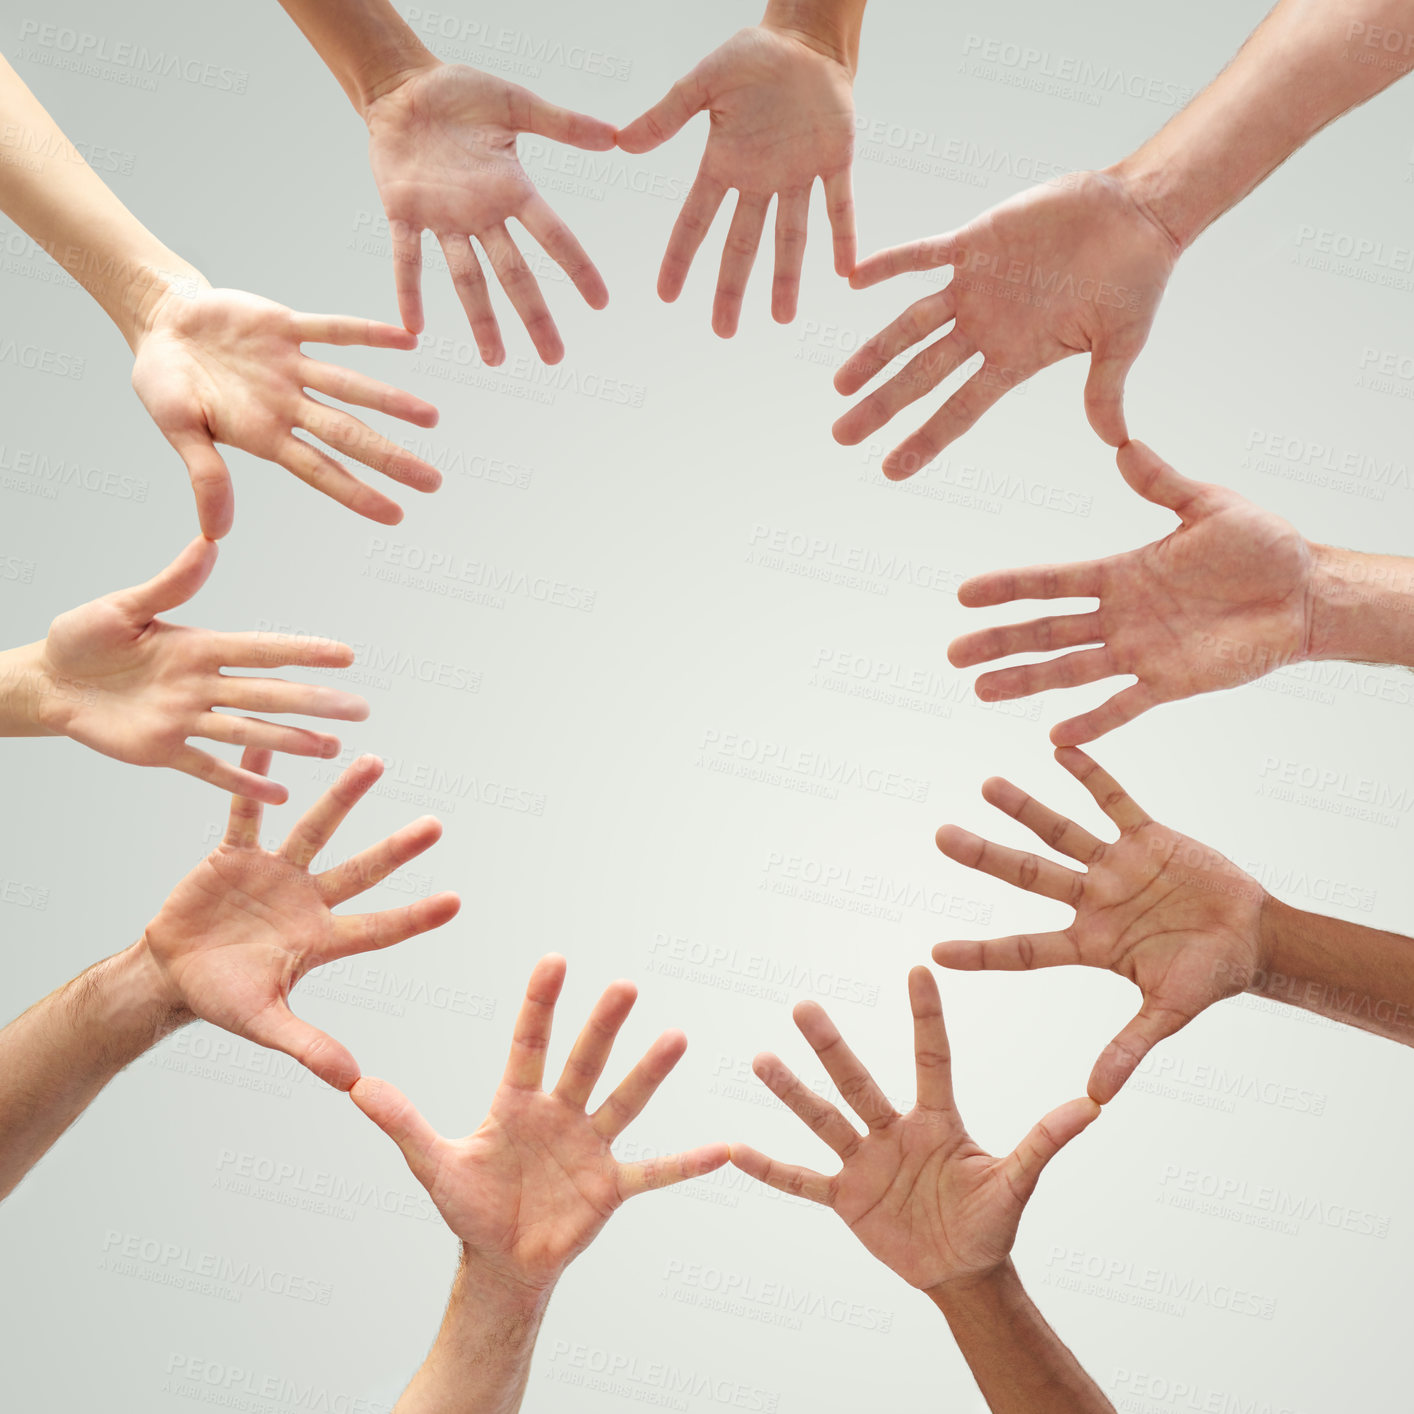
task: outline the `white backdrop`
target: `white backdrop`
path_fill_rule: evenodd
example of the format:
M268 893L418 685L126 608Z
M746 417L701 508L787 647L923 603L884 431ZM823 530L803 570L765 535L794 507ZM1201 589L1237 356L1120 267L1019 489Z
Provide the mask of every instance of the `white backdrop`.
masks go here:
M1129 493L1083 418L1081 360L1044 372L913 482L886 484L877 463L924 411L852 451L831 442L832 368L914 296L903 280L855 294L833 275L818 196L799 319L775 327L759 263L737 339L713 337L708 317L724 214L676 307L656 301L653 274L705 137L703 119L655 155L588 157L528 139L527 162L606 273L611 307L594 315L562 280L545 280L569 356L545 371L497 290L509 363L479 368L463 315L430 252L423 350L335 355L437 402L441 426L414 439L448 479L391 531L358 520L271 466L231 452L239 510L213 579L181 618L223 629L290 627L358 644L359 665L333 680L366 693L373 716L343 733L347 754L381 753L390 771L338 840L347 852L430 810L446 821L445 840L381 895L458 888L464 911L439 933L308 979L295 1003L452 1133L484 1114L529 966L550 948L570 957L557 1056L607 980L635 977L643 994L614 1059L620 1073L663 1026L684 1026L692 1047L624 1151L736 1138L808 1163L830 1158L749 1073L752 1053L769 1047L818 1076L788 1017L792 1000L819 994L894 1097L911 1095L904 976L937 939L1060 925L1066 911L954 866L931 843L949 819L1014 843L1029 836L979 801L980 780L1001 772L1094 827L1098 812L1051 759L1045 731L1113 686L989 711L945 661L945 643L990 615L960 610L952 590L979 569L1109 553L1164 534L1171 519ZM287 1063L203 1026L182 1032L117 1080L0 1210L0 1341L7 1406L172 1413L202 1405L274 1413L385 1411L432 1340L455 1249L395 1150L352 1106ZM1228 1002L1172 1041L1047 1175L1022 1225L1017 1264L1042 1309L1122 1409L1392 1410L1402 1408L1403 1298L1414 1240L1405 1209L1414 1057L1394 1045L1271 1006ZM1231 484L1329 543L1409 552L1408 425L1411 376L1413 93L1406 85L1321 136L1184 257L1129 387L1129 426L1186 473ZM211 278L304 308L396 318L390 263L358 118L277 5L63 2L13 10L0 32L20 72L138 216ZM878 1404L983 1407L937 1311L863 1251L835 1218L726 1173L628 1205L561 1283L542 1336L526 1409L849 1410ZM1055 170L1106 164L1133 148L1223 65L1265 9L1250 0L1185 8L1000 3L983 20L917 0L879 0L865 19L855 176L863 251L951 227ZM1151 712L1095 752L1157 817L1225 851L1293 903L1400 930L1409 914L1411 680L1401 672L1322 668ZM97 308L10 227L3 232L3 642L31 642L60 609L153 574L196 532L185 473L128 388L129 355ZM7 1017L134 936L220 829L225 801L187 777L123 767L65 742L6 742L2 1005ZM439 54L493 67L556 100L625 123L756 10L539 0L531 5L422 11ZM984 1145L1009 1148L1041 1113L1074 1094L1138 995L1118 978L1082 971L942 977L963 1115ZM75 74L62 41L36 42L41 21L198 60L203 81ZM908 778L904 793L753 779L749 759L769 746ZM463 596L465 561L564 584L575 608L514 589ZM293 801L265 818L274 838L333 774L329 764L277 759ZM858 553L906 559L917 573L841 584L828 567ZM1371 788L1390 798L1376 820L1345 813ZM69 376L25 367L16 350L37 345ZM1089 75L1063 91L1043 76L1069 59ZM1271 1189L1309 1216L1270 1224ZM1274 791L1290 775L1328 780L1314 790ZM215 1262L230 1278L183 1291Z

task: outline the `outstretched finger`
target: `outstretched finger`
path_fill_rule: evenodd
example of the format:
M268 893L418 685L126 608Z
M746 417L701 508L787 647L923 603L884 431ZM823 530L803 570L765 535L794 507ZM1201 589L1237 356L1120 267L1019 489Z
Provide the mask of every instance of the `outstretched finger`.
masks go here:
M263 812L262 801L248 796L234 795L231 801L226 832L223 841L224 845L237 848L251 848L258 845ZM261 748L248 748L242 755L241 768L252 776L265 777L268 773L272 759L272 751Z
M1082 784L1112 821L1125 831L1136 829L1151 822L1151 818L1116 781L1085 753L1074 747L1060 747L1054 754L1057 761Z
M307 357L302 366L302 386L345 403L370 409L427 428L435 427L439 416L436 407L413 394L356 371Z
M410 823L375 845L318 875L316 881L326 906L332 909L374 887L401 867L433 846L441 838L442 826L436 818L427 816Z
M1158 1005L1146 999L1141 1009L1104 1050L1093 1068L1088 1086L1089 1096L1099 1104L1109 1103L1155 1045L1182 1029L1192 1018L1192 1014Z
M347 1048L330 1036L294 1015L282 998L277 998L249 1019L239 1034L258 1044L287 1054L328 1084L339 1090L349 1091L360 1076L358 1064Z
M1117 465L1126 482L1145 499L1171 510L1187 523L1211 498L1216 489L1212 485L1187 478L1167 463L1145 444L1138 441L1128 441L1119 447L1116 459Z
M422 226L390 218L396 295L400 317L407 331L415 335L423 331L425 321L421 289L422 265Z
M276 805L283 804L289 797L285 787L267 779L261 774L234 766L224 760L193 746L183 745L173 756L168 764L173 768L204 781L229 794L248 797L266 804Z
M991 940L947 940L933 945L933 961L950 970L975 971L985 970L1026 971L1055 966L1078 965L1082 961L1073 942L1065 932L1015 935Z
M851 169L847 167L825 178L823 184L828 216L832 231L835 272L842 276L850 276L856 268L857 254L857 242Z
M398 524L403 517L403 510L395 501L368 485L324 452L290 433L280 444L275 461L299 479L359 515L385 525Z
M289 713L348 721L363 721L369 714L368 702L359 695L338 690L266 677L249 677L224 674L212 689L213 705L266 714Z
M680 1031L668 1031L659 1037L625 1078L590 1118L593 1128L610 1143L637 1117L685 1053L687 1046L686 1036Z
M232 528L235 506L234 493L229 471L208 432L203 428L166 433L169 442L181 458L187 470L197 509L199 524L204 537L214 540L224 537Z
M692 116L703 109L708 101L708 90L701 65L683 78L675 82L664 97L637 118L618 131L616 141L619 148L632 154L642 154L652 150L676 135Z
M299 868L306 868L324 847L350 811L382 775L383 762L376 756L364 755L352 762L332 785L297 821L281 847L281 855Z
M1021 1203L1027 1202L1032 1195L1043 1170L1059 1151L1093 1122L1100 1114L1100 1105L1093 1098L1079 1098L1066 1103L1051 1112L1038 1122L1012 1153L1002 1162L1009 1189Z
M1095 709L1057 724L1051 729L1050 738L1055 746L1082 746L1129 722L1159 703L1160 697L1142 680L1122 690Z
M408 328L360 317L298 313L294 315L299 341L344 346L361 346L408 351L416 347L417 339Z
M723 248L712 318L713 331L720 337L732 337L737 330L743 301L762 235L770 197L740 192Z
M844 1100L870 1130L884 1128L898 1117L897 1111L869 1072L845 1041L823 1008L814 1001L798 1003L793 1012L793 1018L802 1034L815 1052Z
M216 544L203 536L190 542L169 565L145 583L113 594L110 599L134 625L147 624L160 613L173 609L190 600L206 582L215 565L218 553Z
M621 980L610 985L596 1003L574 1043L553 1093L560 1099L580 1109L586 1105L607 1064L614 1042L637 998L637 988L633 983Z
M484 274L468 235L438 232L437 238L444 254L457 296L467 316L482 361L489 366L497 366L504 360L505 350Z
M644 1192L666 1187L707 1174L720 1168L728 1162L730 1155L729 1145L719 1142L676 1154L621 1166L619 1176L619 1194L625 1200Z
M945 289L913 303L902 314L864 344L835 372L833 383L836 391L846 396L853 395L905 350L955 318L955 304L951 285Z
M857 1130L834 1105L805 1086L779 1058L769 1053L762 1053L753 1060L753 1071L774 1095L779 1099L842 1159L848 1158L863 1141Z
M674 302L682 292L692 263L706 236L726 195L726 185L707 173L705 160L676 219L661 263L657 284L658 296L665 302Z
M198 714L192 727L192 735L203 739L247 747L255 746L284 754L327 759L339 754L340 742L335 736L285 724L271 723L255 718L209 710Z
M441 473L418 456L396 444L347 412L306 396L301 400L298 425L338 451L402 484L420 492L429 493L439 489L443 479Z
M608 304L608 291L601 274L570 228L554 211L546 201L537 194L529 200L516 217L522 225L569 277L588 305L595 309L602 309Z
M1119 670L1114 665L1106 645L1079 652L1072 652L1043 662L1013 666L982 675L975 684L976 695L985 702L1008 701L1044 692L1082 685L1116 675Z
M1063 565L1044 565L1019 569L987 572L970 578L959 587L958 600L965 607L987 607L1027 599L1083 598L1099 597L1103 586L1103 561L1096 560Z
M992 876L1021 889L1074 906L1083 886L1083 875L1031 853L999 845L954 825L944 825L936 833L936 843L939 850L957 863Z
M605 151L614 148L617 130L611 123L551 103L529 90L514 85L509 92L511 125L515 130L532 133L584 150Z
M426 1185L430 1182L435 1166L436 1151L443 1141L437 1132L398 1089L382 1079L363 1076L351 1088L350 1097L358 1108L398 1145L415 1177Z
M856 445L891 420L904 408L929 393L960 367L977 351L970 337L954 325L953 329L918 353L898 372L835 422L831 432L836 441L847 446Z
M502 1081L508 1087L522 1089L539 1089L543 1080L545 1060L551 1034L555 1006L563 986L567 964L562 956L551 954L539 960L533 970L515 1024L512 1043Z
M850 276L851 287L857 289L865 288L903 273L925 271L953 264L960 249L957 233L950 233L888 248L871 255L855 265Z
M1024 653L1041 653L1102 642L1103 637L1098 610L1085 614L1047 617L1020 624L992 627L960 636L948 646L947 655L952 666L964 668Z
M455 916L461 906L459 896L450 892L442 892L401 907L366 914L335 916L333 932L327 944L319 950L313 965L320 965L346 957L389 947L442 926Z
M476 234L506 294L523 323L542 361L547 364L557 364L564 356L564 344L539 285L528 263L504 225L495 225Z
M908 981L910 1002L913 1019L917 1094L918 1108L939 1111L951 1111L955 1109L951 1070L951 1053L936 979L927 967L917 966L910 970Z
M945 448L971 428L980 417L1025 377L995 366L988 359L947 401L939 411L918 430L887 455L882 464L883 474L890 479L901 480L913 475L937 457Z
M1081 863L1089 864L1102 849L1102 843L1083 827L1047 807L1010 782L1000 777L993 777L984 782L981 793L986 801L1025 826L1054 849Z
M808 188L778 192L775 218L775 261L772 294L772 317L779 323L790 323L797 313L800 283L807 237L810 192Z
M776 1190L794 1196L802 1197L826 1206L832 1206L834 1197L834 1180L803 1166L787 1164L772 1159L750 1146L733 1143L730 1147L730 1162L742 1172Z

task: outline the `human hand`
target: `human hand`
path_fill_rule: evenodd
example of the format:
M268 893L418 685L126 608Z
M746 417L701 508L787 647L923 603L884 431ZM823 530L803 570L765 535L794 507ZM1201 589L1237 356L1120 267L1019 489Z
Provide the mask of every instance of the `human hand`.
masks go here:
M363 893L437 842L442 826L429 816L419 819L349 859L318 874L309 874L309 866L351 809L382 774L382 762L367 755L356 760L297 823L277 853L259 844L262 805L248 798L233 796L227 832L221 844L179 883L145 931L139 947L154 970L166 1004L258 1044L288 1054L332 1086L348 1091L360 1074L356 1060L341 1043L294 1015L287 1004L290 990L308 971L336 960L391 945L443 925L459 911L458 895L443 892L403 907L356 915L335 915L330 910ZM268 750L247 749L241 764L246 771L264 775L271 759Z
M839 393L852 396L907 349L952 320L953 327L834 423L834 436L842 445L855 446L937 385L979 351L985 361L920 428L891 451L882 464L886 476L901 480L917 472L964 432L1011 388L1063 357L1087 351L1092 355L1084 402L1092 429L1113 447L1127 440L1123 406L1124 381L1143 347L1178 252L1172 240L1117 178L1105 173L1086 172L1018 194L957 231L879 252L859 263L851 277L852 287L864 288L901 273L953 266L953 278L945 288L920 300L858 350L834 375Z
M1077 748L1057 749L1056 760L1082 784L1121 831L1117 840L1105 843L1000 777L985 781L982 794L988 802L1020 822L1053 848L1087 867L1082 873L1033 854L999 846L950 824L937 831L937 848L954 861L1073 908L1076 916L1065 930L982 941L945 941L934 946L933 957L940 965L959 970L1025 970L1070 964L1109 969L1133 982L1142 991L1141 1009L1099 1056L1089 1080L1089 1095L1102 1105L1112 1099L1154 1045L1178 1031L1215 1002L1242 992L1263 967L1260 925L1266 894L1258 883L1217 852L1152 820L1104 770Z
M412 350L417 338L406 330L360 318L301 314L259 296L202 285L194 290L174 285L154 304L136 341L132 385L151 416L185 463L191 480L203 535L216 540L230 531L234 515L234 495L228 469L214 444L223 443L279 465L320 492L368 519L392 526L403 518L398 504L296 433L305 431L357 461L417 491L431 492L441 484L441 473L344 411L312 397L304 390L382 412L422 427L435 426L438 411L421 399L365 375L305 356L300 346L307 342Z
M620 1085L591 1115L585 1109L637 993L632 983L616 982L604 992L579 1036L553 1092L542 1090L545 1056L567 964L554 954L536 963L516 1025L510 1056L487 1118L473 1134L459 1141L440 1137L399 1091L382 1081L364 1076L352 1090L354 1102L399 1145L415 1177L424 1185L453 1233L464 1243L466 1260L494 1279L539 1294L551 1288L565 1267L589 1245L615 1210L629 1197L711 1172L727 1161L727 1145L714 1144L648 1162L622 1164L612 1154L610 1145L639 1114L686 1050L686 1037L675 1031L663 1033Z
M709 111L711 124L700 168L673 229L659 272L658 293L665 302L678 299L693 261L729 188L739 193L721 263L711 325L718 336L729 337L736 333L744 294L773 194L777 199L772 313L777 322L789 323L796 314L811 191L817 177L822 179L833 236L836 272L847 276L854 267L856 252L851 175L854 131L853 72L838 56L823 51L800 32L764 25L740 31L676 83L661 101L618 133L618 146L633 154L647 153L671 138L698 112Z
M1054 726L1050 737L1059 746L1089 743L1156 705L1249 682L1305 656L1310 642L1313 552L1301 535L1287 522L1224 487L1187 480L1140 442L1127 442L1117 454L1124 480L1148 500L1178 513L1181 524L1165 538L1133 551L1096 561L981 574L962 584L958 598L967 607L991 606L1021 599L1091 597L1100 600L1096 610L972 632L953 641L947 653L954 666L968 667L1016 654L1100 645L1041 662L983 674L975 689L985 701L1008 700L1128 673L1139 679L1095 709Z
M557 363L564 355L564 345L534 276L506 227L514 218L564 270L590 307L601 310L609 302L604 280L574 235L535 188L517 156L517 135L528 132L589 151L612 149L615 131L611 124L552 105L524 88L466 66L439 64L418 69L367 105L371 166L391 229L400 316L408 329L418 333L425 327L421 293L421 233L428 228L437 236L484 363L501 364L506 354L484 276L470 240L477 240L544 362Z
M368 717L368 704L356 694L270 678L229 675L223 668L347 667L355 656L347 644L264 632L226 633L168 623L156 616L192 599L207 579L217 559L217 545L199 537L164 570L144 585L112 593L59 615L38 648L39 696L43 725L105 755L134 765L171 767L229 791L276 805L287 800L286 788L188 744L189 736L306 756L329 757L337 753L340 741L332 735L213 710L298 714L358 722Z
M908 974L918 1076L915 1108L901 1116L816 1002L798 1003L793 1018L841 1094L868 1129L864 1136L835 1106L808 1090L782 1061L767 1052L755 1058L756 1075L840 1157L843 1166L833 1177L771 1159L747 1145L731 1145L732 1164L760 1182L833 1208L870 1252L913 1286L933 1293L950 1282L989 1274L1008 1260L1022 1212L1047 1162L1099 1115L1099 1105L1084 1097L1060 1106L1037 1124L1012 1154L998 1159L984 1152L965 1130L953 1098L950 1051L936 980L926 967L916 967Z

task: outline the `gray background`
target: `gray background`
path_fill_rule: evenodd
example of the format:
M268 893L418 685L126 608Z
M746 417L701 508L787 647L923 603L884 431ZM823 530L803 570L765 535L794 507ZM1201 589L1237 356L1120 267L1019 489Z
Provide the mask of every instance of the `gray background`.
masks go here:
M463 1134L484 1114L531 961L553 947L571 959L556 1056L605 982L627 974L644 992L614 1059L620 1073L664 1025L688 1030L690 1053L623 1147L634 1154L726 1137L826 1167L829 1156L748 1074L751 1054L769 1046L818 1076L789 1020L789 1002L844 979L835 1017L893 1096L912 1094L903 978L936 939L1061 925L1066 914L937 856L932 831L950 819L1016 843L1025 833L979 801L980 780L1000 771L1095 827L1093 805L1050 759L1046 727L1110 692L1113 683L1004 711L983 709L943 657L947 640L989 617L961 612L950 589L980 569L1109 553L1164 534L1171 518L1133 497L1083 420L1081 359L1043 373L913 483L890 486L876 468L922 410L857 450L832 443L832 367L913 297L903 281L854 294L832 275L818 196L799 319L776 328L759 264L737 339L709 333L720 223L676 307L656 301L653 272L705 137L701 118L665 150L576 175L570 150L526 142L529 164L606 273L613 303L596 316L559 280L546 284L569 351L548 392L504 300L508 369L480 370L449 284L429 268L424 350L334 355L433 399L443 420L417 439L450 474L390 532L357 520L271 466L231 452L238 517L211 582L180 619L226 629L289 626L354 642L372 718L344 733L347 752L380 752L391 770L337 840L342 855L430 809L446 821L445 841L381 896L456 887L464 911L440 933L302 985L297 1008L406 1090L440 1129ZM16 1408L383 1410L433 1337L455 1253L395 1150L340 1095L224 1033L193 1027L121 1076L6 1204L0 1222L5 1401ZM1029 1289L1099 1382L1126 1409L1396 1410L1413 1235L1406 1216L1411 1057L1397 1046L1276 1008L1229 1002L1173 1040L1045 1177L1015 1253ZM1413 92L1406 85L1324 133L1183 259L1129 388L1130 427L1188 473L1233 485L1327 542L1406 552L1411 502L1405 432L1414 378L1362 379L1373 361L1409 353ZM397 318L361 125L277 5L65 4L12 12L3 29L16 67L139 217L213 280L305 308ZM562 1282L541 1339L527 1409L730 1408L982 1407L936 1311L863 1251L833 1216L756 1189L731 1172L629 1205ZM983 22L914 0L878 4L865 19L855 176L863 251L949 228L1050 172L1116 160L1226 62L1265 7L1209 1L1173 19L1153 6L1001 4ZM1293 903L1397 929L1407 926L1409 679L1321 669L1162 709L1102 742L1096 753L1153 813L1243 862ZM4 368L4 467L35 457L115 473L146 501L8 472L0 555L33 583L5 585L4 643L33 641L57 611L155 572L195 533L185 474L130 391L128 351L91 302L7 227L4 337L83 360L81 379ZM125 768L63 741L7 744L3 1006L9 1015L132 938L221 828L223 799L182 775ZM1092 1059L1137 1003L1121 979L1079 971L942 978L963 1112L980 1143L1009 1149L1042 1112L1083 1089ZM433 49L517 77L550 98L625 123L756 10L745 6L682 8L540 4L436 12L484 30ZM746 778L714 743L732 734L926 780L922 803L846 787L828 799ZM20 42L26 20L48 21L230 69L231 83L68 72L62 49ZM462 556L595 591L591 613L510 596L472 605L389 566L410 553ZM916 560L935 586L825 583L755 555L758 526ZM1064 94L1016 83L1042 66L966 70L981 38L1153 83L1158 102L1093 85ZM835 654L928 681L892 703L849 693L817 665ZM330 777L329 765L279 758L293 803L266 815L274 839ZM1322 230L1382 248L1333 270L1312 259ZM1022 492L967 504L956 489L981 467ZM1341 814L1365 781L1394 797L1375 821ZM544 797L540 816L485 805L494 784ZM180 1289L190 1269L214 1260L237 1274L203 1294ZM1271 783L1295 771L1336 781L1277 800ZM1310 1216L1262 1226L1273 1188ZM906 894L871 917L869 876ZM611 73L589 73L574 44L612 55ZM322 1301L281 1296L279 1273ZM740 977L797 972L743 993ZM1205 1209L1184 1188L1230 1195Z

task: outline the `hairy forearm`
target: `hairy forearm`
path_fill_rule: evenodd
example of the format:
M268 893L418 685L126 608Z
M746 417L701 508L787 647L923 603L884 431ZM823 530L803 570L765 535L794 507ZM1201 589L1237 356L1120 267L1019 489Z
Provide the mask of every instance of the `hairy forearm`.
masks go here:
M1372 555L1318 545L1312 547L1314 564L1308 657L1414 666L1414 559Z
M1224 72L1148 142L1114 168L1181 249L1187 247L1205 227L1248 194L1283 161L1332 120L1381 91L1414 67L1414 0L1280 0Z
M1414 1040L1414 939L1300 910L1270 898L1264 901L1261 920L1262 964L1246 985L1247 992L1313 1012L1410 1046Z
M492 1274L464 1255L452 1288L443 1322L432 1350L395 1407L395 1414L515 1414L520 1408L529 1375L534 1348L550 1292L536 1293Z
M174 283L205 283L199 272L166 247L141 224L95 174L9 64L0 57L0 208L63 268L99 303L134 348L153 310Z
M842 64L853 74L857 70L863 17L866 0L769 0L763 22L766 26L795 34Z
M7 1195L118 1072L191 1017L165 999L141 943L98 963L39 1002L0 1031L0 1199Z
M1044 1319L1025 1290L1010 1260L987 1277L943 1284L927 1293L942 1312L992 1414L1032 1414L1041 1409L1050 1414L1113 1414L1113 1406Z
M283 8L319 54L361 116L371 103L417 71L439 63L388 0L343 0L337 4L327 0L279 0Z

